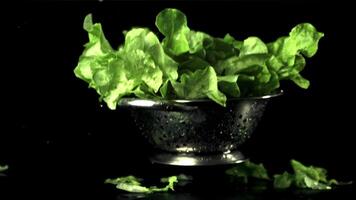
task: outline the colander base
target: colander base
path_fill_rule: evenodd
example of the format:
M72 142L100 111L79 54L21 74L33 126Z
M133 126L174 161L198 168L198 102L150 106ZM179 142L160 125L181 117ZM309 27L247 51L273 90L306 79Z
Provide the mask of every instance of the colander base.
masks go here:
M239 151L235 150L234 151L230 151L222 153L210 154L205 154L183 153L175 153L159 151L154 152L150 157L150 161L153 163L168 165L181 166L205 166L222 165L226 165L240 163L246 160L245 156Z

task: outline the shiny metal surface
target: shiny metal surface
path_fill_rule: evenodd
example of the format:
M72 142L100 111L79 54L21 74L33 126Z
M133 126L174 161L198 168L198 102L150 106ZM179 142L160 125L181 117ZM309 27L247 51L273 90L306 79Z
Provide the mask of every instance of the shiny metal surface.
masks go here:
M240 163L245 161L245 157L241 152L237 151L228 152L215 154L205 154L183 153L179 153L161 152L157 152L153 154L150 158L151 162L154 163L170 165L181 166L207 166L220 165L235 164Z
M216 164L216 160L220 160L220 164L236 162L240 162L243 158L242 154L231 160L220 157L226 152L233 152L251 136L263 114L268 101L273 97L279 96L283 93L281 92L275 94L258 97L229 99L225 108L212 101L206 100L172 100L172 101L132 99L124 99L118 106L129 107L137 128L151 145L162 153L153 157L155 162L179 165L185 165L184 162L189 163L188 159L175 162L173 158L177 159L184 158L187 154L194 164L188 165L209 165L209 163ZM169 159L171 155L173 160ZM202 155L210 155L205 157Z

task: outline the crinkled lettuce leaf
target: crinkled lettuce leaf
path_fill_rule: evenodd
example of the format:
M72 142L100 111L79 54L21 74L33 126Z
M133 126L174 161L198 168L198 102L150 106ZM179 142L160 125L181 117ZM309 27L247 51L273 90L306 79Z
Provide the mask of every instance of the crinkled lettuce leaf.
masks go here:
M159 40L155 34L146 28L134 28L125 33L125 43L117 50L112 49L106 39L99 23L93 24L91 14L84 19L84 29L89 33L89 41L85 46L85 50L80 58L77 66L74 71L77 77L89 82L89 86L95 89L100 94L102 99L106 102L109 108L115 109L117 103L122 97L130 95L135 95L139 97L160 97L158 92L163 84L170 80L176 80L178 77L177 69L179 65L174 60L165 53Z
M160 179L162 183L166 183L167 185L163 187L151 186L150 187L142 186L142 179L140 179L134 176L127 176L125 177L119 177L115 179L109 179L105 180L105 183L109 183L115 185L117 189L118 189L133 193L145 193L164 192L168 192L169 190L174 191L174 185L179 182L178 181L178 177L176 176L172 176Z
M240 91L239 87L237 83L238 77L238 75L228 75L224 76L218 76L218 86L219 90L225 94L226 94L232 97L239 97L240 95Z
M290 163L292 167L294 173L292 174L285 172L282 174L278 174L274 175L274 187L283 189L291 187L302 188L307 188L321 190L325 190L332 189L332 185L339 185L340 183L334 179L327 179L327 170L323 168L312 166L305 166L300 162L295 160L291 160Z
M211 66L204 69L200 69L195 71L182 74L180 80L172 83L172 85L176 93L178 98L191 99L197 99L208 98L212 100L221 105L225 106L226 101L226 97L223 93L219 91L218 86L218 79L214 70Z
M226 171L226 174L236 178L238 178L242 179L244 183L248 183L249 178L254 178L259 179L270 180L267 171L263 165L264 164L256 164L248 160L242 163L237 164L236 166L231 168Z
M167 8L162 11L157 15L156 20L156 25L158 29L165 37L162 42L165 49L170 53L174 55L179 55L186 52L190 50L188 38L187 38L190 31L187 25L187 19L184 13L177 9Z
M250 178L265 180L273 181L273 187L277 189L284 189L292 187L299 188L305 188L321 190L325 190L332 189L333 185L345 185L353 183L351 182L344 182L342 183L333 179L327 179L327 170L323 168L312 166L306 166L300 162L295 160L291 160L290 163L293 170L292 174L286 171L281 174L275 174L271 180L269 177L267 171L262 164L256 164L250 161L247 161L236 165L236 166L226 170L226 174L233 178L241 181L247 183Z

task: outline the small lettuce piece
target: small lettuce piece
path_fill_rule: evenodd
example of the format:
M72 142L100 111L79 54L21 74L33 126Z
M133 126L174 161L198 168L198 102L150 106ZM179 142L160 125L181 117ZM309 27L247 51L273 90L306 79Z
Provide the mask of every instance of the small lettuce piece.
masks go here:
M225 107L226 101L226 97L223 93L219 91L218 87L218 83L217 76L213 68L211 66L204 69L200 69L195 71L182 74L180 80L172 83L172 85L176 93L179 98L190 99L197 99L208 98Z
M294 176L291 174L287 172L282 173L284 174L276 174L274 175L274 179L273 184L274 188L281 189L285 189L291 187L291 186L294 181Z
M8 169L8 165L0 165L0 172L6 171Z
M264 164L256 164L250 161L245 161L245 162L238 164L234 167L227 170L226 173L226 174L231 176L234 177L242 179L244 183L248 183L249 178L252 177L257 179L270 180L267 171L263 165Z
M170 191L168 190L174 191L174 186L177 182L178 184L178 177L176 176L172 176L165 178L161 178L161 182L164 183L169 183L164 187L162 187L160 188L156 186L151 186L149 189L153 192L165 192Z
M147 187L141 185L142 180L134 176L128 176L124 177L119 177L115 179L106 179L105 182L111 184L116 185L116 188L122 190L133 193L145 193L164 192L168 192L169 190L174 191L174 185L179 182L177 176L171 176L166 178L162 178L161 181L162 183L166 183L168 184L164 187L159 187L155 186Z

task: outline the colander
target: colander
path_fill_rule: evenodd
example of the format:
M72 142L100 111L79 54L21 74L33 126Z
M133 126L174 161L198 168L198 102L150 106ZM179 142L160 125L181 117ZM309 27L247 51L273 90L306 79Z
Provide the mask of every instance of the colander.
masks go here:
M282 91L274 94L257 97L236 98L228 99L226 107L221 106L210 100L155 100L128 98L124 98L119 102L119 106L130 108L131 113L136 126L145 139L150 143L156 152L150 157L152 162L165 164L190 166L199 165L213 165L239 163L245 160L244 156L237 149L242 144L251 136L263 114L268 101L272 98L281 95Z

